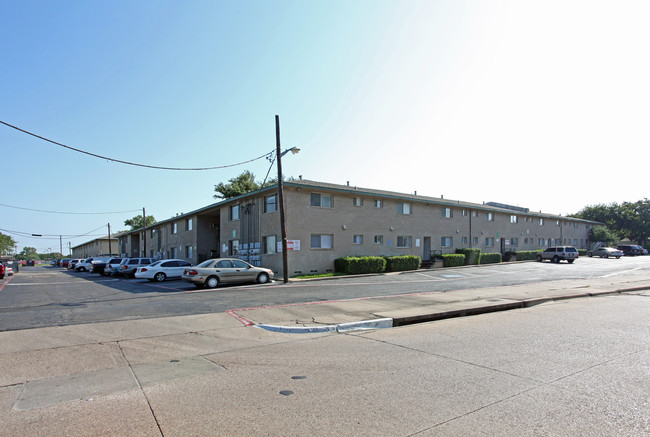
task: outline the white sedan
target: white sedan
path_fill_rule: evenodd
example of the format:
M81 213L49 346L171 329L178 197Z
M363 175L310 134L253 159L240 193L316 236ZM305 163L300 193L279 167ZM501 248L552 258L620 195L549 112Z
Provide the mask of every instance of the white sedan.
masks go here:
M143 279L147 279L151 281L161 282L169 278L180 278L182 275L185 268L192 266L192 264L184 260L178 259L169 259L167 260L163 260L157 261L149 265L137 268L135 274L135 278Z

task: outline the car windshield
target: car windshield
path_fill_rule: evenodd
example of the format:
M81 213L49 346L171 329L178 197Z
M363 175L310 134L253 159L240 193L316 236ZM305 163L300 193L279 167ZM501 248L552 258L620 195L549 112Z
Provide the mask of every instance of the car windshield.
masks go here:
M161 262L162 261L158 261L153 263L149 265L153 267L154 266L155 266L159 265Z

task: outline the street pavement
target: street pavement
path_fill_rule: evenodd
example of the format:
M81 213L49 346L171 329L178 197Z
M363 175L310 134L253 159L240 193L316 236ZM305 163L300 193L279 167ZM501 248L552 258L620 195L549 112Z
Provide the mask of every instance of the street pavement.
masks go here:
M545 435L650 435L650 273L641 270L597 279L560 281L512 286L267 307L234 309L221 313L87 324L0 332L0 436L48 435L208 436L225 435Z

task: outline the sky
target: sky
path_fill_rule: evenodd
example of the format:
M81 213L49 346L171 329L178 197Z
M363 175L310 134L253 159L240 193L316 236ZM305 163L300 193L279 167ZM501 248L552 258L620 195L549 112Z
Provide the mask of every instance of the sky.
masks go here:
M275 116L279 115L282 148L299 147L301 153L282 158L284 176L430 196L478 203L495 201L555 214L572 214L589 205L632 202L648 197L646 169L650 134L650 1L635 1L321 0L211 0L11 1L0 1L0 120L61 144L103 157L145 165L176 168L220 167L252 160L275 150ZM123 221L143 212L160 221L213 204L214 186L250 169L261 182L272 165L265 157L243 165L203 171L162 170L124 164L73 151L0 124L1 175L0 231L16 239L18 252L28 245L42 252L60 252L103 235L128 228Z

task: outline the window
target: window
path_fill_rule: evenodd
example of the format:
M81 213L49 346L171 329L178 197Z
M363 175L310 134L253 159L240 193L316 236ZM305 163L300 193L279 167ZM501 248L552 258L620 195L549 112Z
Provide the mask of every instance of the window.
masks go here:
M193 256L193 246L186 246L185 249L185 258L187 259L191 259Z
M412 245L412 236L397 236L397 247L400 248L410 248Z
M466 216L468 215L467 210L464 209L462 210L461 211L462 216Z
M511 215L510 218L510 222L511 224L515 224L518 223L518 216L516 215Z
M407 215L412 213L412 209L410 204L408 203L398 203L398 213L401 214L405 214Z
M353 244L359 245L363 244L363 235L354 235L353 238Z
M542 226L543 226L544 223L543 218L539 218L539 225Z
M264 236L263 239L263 252L266 254L272 254L276 253L276 238L275 234L270 236Z
M478 245L478 237L472 237L472 245Z
M452 247L453 243L453 241L452 237L441 237L441 247L445 247L447 248Z
M375 235L374 238L374 244L378 244L379 245L383 244L383 235Z
M311 206L327 208L331 208L332 206L332 197L329 195L320 194L316 193L312 193L311 196Z
M233 221L238 220L239 220L240 216L239 217L240 207L239 205L231 205L229 209L229 219Z
M462 243L463 245L467 245L468 243L468 237L462 237Z
M380 199L375 199L374 202L374 207L377 208L382 208L383 206L383 201Z
M176 234L178 231L177 223L175 222L171 224L171 232L172 234Z
M543 247L545 244L545 239L543 238L539 238L538 241L538 246Z
M490 212L488 212L487 214L486 212L487 220L488 221L494 221L494 214Z
M478 217L479 214L478 211L472 210L472 217Z
M488 247L494 247L494 238L492 237L486 237L485 242L485 246Z
M329 234L311 234L311 249L333 249L333 235Z
M151 229L150 233L150 237L153 238L156 236L156 229Z
M193 220L194 219L190 218L186 220L186 225L185 227L186 231L191 231L193 228Z
M445 207L446 208L442 208L442 217L445 218L453 218L452 209L450 208Z
M355 197L354 199L353 197L353 206L360 207L363 205L363 199L359 197Z
M511 241L511 246L518 246L518 238L512 238Z
M176 247L172 247L170 251L171 253L171 258L177 258L177 249Z
M264 202L263 212L265 213L269 213L277 211L277 204L278 206L277 198L277 194L273 194L275 195L267 196L265 197Z

